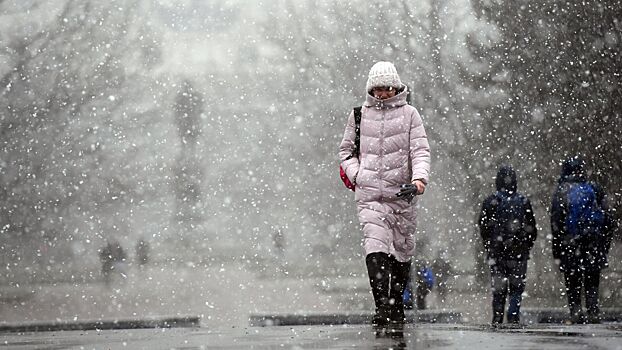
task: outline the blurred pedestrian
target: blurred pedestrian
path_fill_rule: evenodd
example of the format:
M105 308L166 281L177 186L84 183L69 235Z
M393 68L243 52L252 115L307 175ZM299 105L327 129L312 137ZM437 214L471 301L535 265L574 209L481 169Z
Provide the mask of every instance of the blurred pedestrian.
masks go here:
M286 239L284 231L281 227L275 227L272 237L274 249L273 250L273 256L275 260L276 273L287 275L288 273L288 269L287 267L288 263L286 259Z
M275 253L279 259L284 259L285 255L286 242L284 233L281 227L276 227L273 233L273 244L275 251Z
M453 269L451 265L447 256L448 255L446 251L439 251L438 255L432 264L432 270L434 273L436 284L436 288L440 303L446 303L447 295L449 291L449 280L451 275L453 275Z
M364 237L363 241L369 278L376 308L372 323L375 327L383 328L389 325L403 328L404 318L403 292L409 276L411 261L415 248L414 235L416 227L416 209L417 199L414 195L424 193L428 181L430 165L430 150L422 120L417 110L406 102L408 89L401 81L394 64L387 62L378 62L370 69L365 92L366 99L360 110L355 109L350 114L339 150L340 166L345 177L344 182L351 185L355 192L358 214ZM409 190L405 196L401 184Z
M517 174L511 166L501 166L496 177L496 192L486 198L482 206L479 221L480 232L487 254L487 259L491 274L492 306L493 313L492 324L494 325L503 323L506 299L509 293L509 304L507 312L507 321L517 325L520 321L520 307L524 290L529 253L535 241L537 232L534 214L529 199L517 192Z
M419 260L415 263L416 279L415 277L416 285L416 304L417 310L426 310L426 298L430 293L434 286L435 282L434 274L430 265L426 260Z
M105 285L110 285L112 280L113 274L118 274L124 277L126 276L125 265L127 256L120 243L114 239L110 239L105 246L101 249L99 253L102 266L102 273Z
M614 225L605 192L598 184L587 180L584 160L576 156L567 160L563 163L557 188L552 198L551 213L552 250L555 261L564 275L567 299L570 314L569 323L599 323L599 286L601 270L608 266L607 255L610 247ZM582 313L581 297L582 289L584 290L585 304L587 311L587 317Z
M150 246L148 242L143 238L140 238L137 242L135 247L136 261L140 268L141 267L142 267L148 263L149 261Z

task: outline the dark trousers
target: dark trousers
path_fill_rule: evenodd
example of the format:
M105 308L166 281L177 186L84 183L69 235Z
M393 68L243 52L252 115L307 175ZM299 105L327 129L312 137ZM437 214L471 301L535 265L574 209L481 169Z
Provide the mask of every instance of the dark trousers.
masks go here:
M405 317L404 314L403 293L410 273L410 262L400 262L394 257L385 253L372 253L366 256L366 263L371 287L376 307L373 323L380 325L388 324L390 322L404 322Z
M571 317L576 317L580 315L581 311L581 293L583 288L585 295L585 305L589 316L598 316L599 310L599 303L598 299L599 291L600 269L594 268L585 269L578 266L564 268L565 283L567 296Z
M502 323L504 316L506 299L509 294L509 303L507 315L507 321L511 323L518 323L520 320L520 307L522 299L522 293L524 292L527 267L527 260L511 260L497 259L493 265L490 265L491 277L493 318L492 323Z

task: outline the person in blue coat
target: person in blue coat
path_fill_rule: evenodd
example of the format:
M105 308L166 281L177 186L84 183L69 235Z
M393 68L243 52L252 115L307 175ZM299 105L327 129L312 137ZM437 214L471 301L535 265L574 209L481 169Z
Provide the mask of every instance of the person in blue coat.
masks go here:
M563 163L556 190L552 197L551 214L552 250L553 256L564 276L568 304L570 315L567 323L600 323L599 294L599 286L601 270L608 266L607 255L610 247L614 225L605 192L597 183L587 180L585 162L582 158L575 156L568 159ZM584 293L587 316L583 313L581 301L582 288Z

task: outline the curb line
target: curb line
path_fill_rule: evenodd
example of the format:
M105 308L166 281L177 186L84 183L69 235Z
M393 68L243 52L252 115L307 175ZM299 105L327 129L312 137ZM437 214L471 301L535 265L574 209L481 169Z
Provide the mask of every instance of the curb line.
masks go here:
M56 331L89 330L103 330L126 329L160 328L199 327L200 323L200 316L187 316L185 317L172 317L141 319L109 320L71 321L47 322L24 323L16 324L0 324L0 332L33 332Z

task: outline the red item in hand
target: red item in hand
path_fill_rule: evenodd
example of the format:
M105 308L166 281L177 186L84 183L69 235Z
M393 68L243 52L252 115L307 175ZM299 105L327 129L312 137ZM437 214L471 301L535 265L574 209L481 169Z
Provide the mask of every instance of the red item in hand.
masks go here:
M342 167L340 165L340 175L341 179L346 187L351 190L354 191L355 191L355 185L350 181Z

